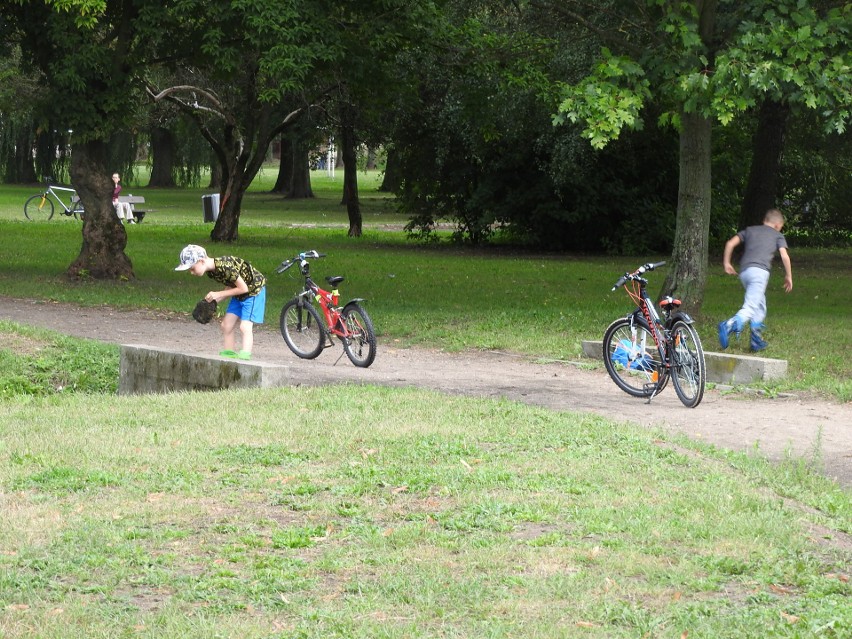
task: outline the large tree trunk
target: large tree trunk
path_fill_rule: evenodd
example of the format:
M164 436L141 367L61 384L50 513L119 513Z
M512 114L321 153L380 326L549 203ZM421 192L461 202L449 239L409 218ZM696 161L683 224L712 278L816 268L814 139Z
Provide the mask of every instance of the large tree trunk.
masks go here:
M220 193L220 208L219 215L209 237L215 242L232 242L239 239L239 220L241 213L241 204L245 193L263 163L265 153L252 153L249 147L240 143L239 136L232 129L225 134L226 143L217 153L222 167L223 183ZM273 138L260 136L256 144L256 149L267 149Z
M294 166L294 147L292 139L287 135L280 136L280 156L278 177L271 193L279 193L285 196L289 195L292 190Z
M215 242L231 242L239 240L239 219L241 211L241 204L245 189L234 184L229 184L229 191L220 195L220 211L216 222L210 234L211 240Z
M172 133L168 128L156 126L151 131L151 149L152 165L150 181L148 187L174 188L176 184L173 177L174 161L174 138Z
M680 137L679 190L674 245L668 273L661 295L673 295L680 298L688 312L698 314L702 306L707 274L708 262L709 228L711 204L711 146L712 122L707 118L695 113L683 113Z
M348 233L349 237L360 237L362 233L362 215L360 209L357 174L357 159L353 108L346 104L341 110L342 119L341 136L341 149L344 171L344 184L342 204L346 204L350 227Z
M382 183L378 190L382 192L389 192L393 193L397 192L402 182L402 175L397 151L393 148L388 148L385 169Z
M305 144L300 142L295 145L294 152L293 175L291 190L287 197L293 199L305 199L314 197L311 184L309 149Z
M219 191L221 190L223 179L223 170L219 162L213 162L210 168L210 180L208 186L209 189L213 189Z
M740 216L740 228L761 224L765 213L770 209L776 207L781 162L787 121L790 111L789 106L767 98L762 104L759 113L758 125L752 140L752 154L750 170Z
M10 153L6 163L7 167L5 179L6 183L30 184L37 181L33 156L33 139L32 132L26 125L19 128L12 127L6 134L13 134L15 139L14 148Z
M80 253L66 271L69 276L75 278L86 278L123 280L135 278L131 262L124 252L127 242L127 235L115 212L112 202L113 185L106 164L106 147L102 141L92 141L75 146L72 153L70 173L72 184L80 198L85 210L82 232L83 241Z

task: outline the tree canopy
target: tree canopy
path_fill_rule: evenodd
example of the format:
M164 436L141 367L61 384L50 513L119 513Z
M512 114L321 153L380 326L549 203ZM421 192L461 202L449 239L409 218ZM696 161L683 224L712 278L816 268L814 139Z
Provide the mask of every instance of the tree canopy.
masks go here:
M362 141L384 145L399 169L397 200L411 215L410 231L425 238L442 218L456 223L458 240L484 243L496 234L543 248L621 251L673 251L666 290L698 309L704 291L712 219L724 233L736 220L737 199L764 203L784 190L806 212L795 219L813 225L847 219L825 210L843 201L844 170L825 161L826 179L815 191L806 153L790 153L744 181L748 156L766 152L781 158L788 117L824 139L847 139L852 77L848 44L852 9L849 3L801 0L604 0L434 1L232 0L212 4L204 0L16 0L0 5L0 19L8 36L0 49L0 166L7 175L30 175L47 169L27 165L39 143L57 147L57 137L36 139L35 131L72 135L71 178L86 206L82 249L69 274L132 279L132 266L123 252L127 237L111 210L109 174L128 161L118 148L131 149L140 129L168 138L190 122L209 146L221 175L222 209L210 237L217 241L237 240L242 197L266 157L270 143L286 132L294 140L319 126L333 132L346 153L347 173L355 168L355 151ZM347 174L350 235L360 233L360 215ZM12 86L17 93L43 86L25 106L8 94ZM713 144L722 130L724 141L747 150L738 156ZM186 182L197 180L197 163L184 167ZM808 145L800 136L788 136L801 150ZM190 148L199 138L188 136L180 144ZM714 169L726 182L720 185L711 179Z
M592 12L587 2L534 0L531 4L591 31L606 45L591 73L580 82L564 86L564 98L554 119L584 122L583 134L598 149L617 137L624 128L642 127L641 109L652 100L665 108L658 121L673 124L680 134L680 181L673 263L662 292L681 296L690 308L700 309L706 278L711 200L711 123L729 124L736 115L758 105L765 96L821 111L826 125L842 133L849 121L852 90L852 61L848 47L852 5L822 7L806 0L763 1L697 0L686 2L651 0L605 3Z

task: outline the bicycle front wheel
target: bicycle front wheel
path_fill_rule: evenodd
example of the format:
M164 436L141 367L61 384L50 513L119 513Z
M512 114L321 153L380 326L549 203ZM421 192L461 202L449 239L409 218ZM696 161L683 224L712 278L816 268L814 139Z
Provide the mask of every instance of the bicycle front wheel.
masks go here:
M286 303L282 309L280 317L280 331L289 348L299 357L305 359L315 359L323 349L325 334L324 325L316 309L309 303L297 298Z
M376 353L376 338L372 322L366 311L358 303L352 303L345 306L342 312L341 318L346 327L349 334L344 340L344 350L351 361L355 366L364 368L368 367L373 363Z
M694 408L702 401L706 383L706 367L703 349L698 334L691 325L679 320L674 323L671 332L672 355L671 360L674 388L679 398L686 407Z
M47 194L38 194L27 199L24 206L24 213L26 218L33 221L46 221L52 219L54 212L54 204L47 196Z
M627 318L620 318L612 323L605 331L603 342L603 357L606 370L617 386L625 392L636 397L650 397L663 389L667 382L666 365L661 359L652 334L646 323L642 320L631 321Z

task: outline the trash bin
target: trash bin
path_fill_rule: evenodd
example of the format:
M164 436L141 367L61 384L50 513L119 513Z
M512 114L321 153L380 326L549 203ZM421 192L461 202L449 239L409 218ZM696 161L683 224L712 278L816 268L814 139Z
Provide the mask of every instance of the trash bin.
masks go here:
M217 192L216 194L204 195L202 197L203 217L205 223L217 221L220 207L220 196Z

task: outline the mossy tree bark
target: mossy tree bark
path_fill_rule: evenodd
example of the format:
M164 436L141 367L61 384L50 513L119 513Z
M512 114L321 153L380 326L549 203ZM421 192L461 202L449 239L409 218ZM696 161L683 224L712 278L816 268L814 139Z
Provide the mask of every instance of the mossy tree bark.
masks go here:
M127 244L127 235L124 227L117 217L112 202L113 185L110 172L106 168L106 148L103 141L89 141L73 147L70 171L72 184L76 190L85 210L82 231L82 246L79 254L66 271L68 276L77 279L86 278L124 280L135 279L131 261L124 251Z

